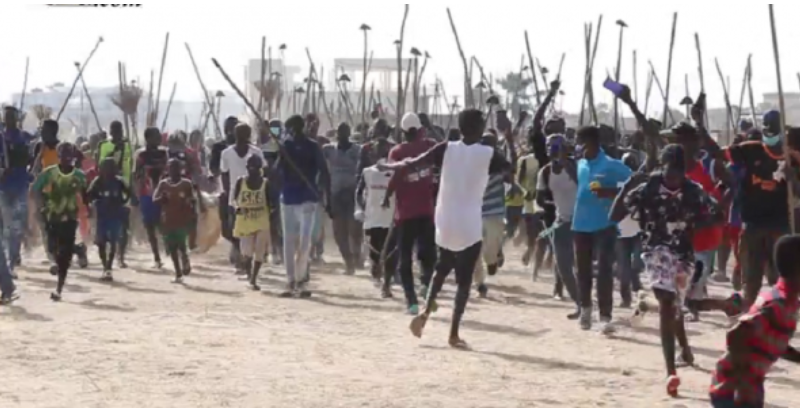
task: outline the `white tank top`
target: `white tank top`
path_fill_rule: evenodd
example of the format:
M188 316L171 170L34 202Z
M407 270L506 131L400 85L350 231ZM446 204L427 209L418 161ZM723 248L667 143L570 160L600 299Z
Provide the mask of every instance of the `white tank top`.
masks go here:
M447 143L443 162L435 217L436 227L436 241L438 246L454 252L461 252L481 241L483 232L482 215L483 196L489 179L489 167L494 154L493 148L478 143L467 145L460 141Z

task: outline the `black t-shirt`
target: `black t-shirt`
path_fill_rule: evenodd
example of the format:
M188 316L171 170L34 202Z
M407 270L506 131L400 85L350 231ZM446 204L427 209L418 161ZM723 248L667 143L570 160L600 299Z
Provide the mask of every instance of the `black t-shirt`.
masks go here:
M752 141L730 146L728 150L728 156L733 164L744 167L744 176L740 185L741 191L742 221L745 226L749 225L785 228L789 226L787 196L788 198L787 179L778 173L785 161L783 157L772 153L764 143Z
M214 144L211 149L211 156L209 162L209 168L212 172L215 171L219 171L221 167L221 160L222 152L236 141L231 137L227 138Z
M648 253L660 247L665 247L678 256L685 263L694 263L694 252L692 238L695 226L712 218L719 214L719 208L715 200L704 191L700 185L690 180L686 180L682 188L676 191L670 191L665 187L663 173L654 173L648 180L629 192L624 199L624 204L632 219L638 221L644 232L643 250Z

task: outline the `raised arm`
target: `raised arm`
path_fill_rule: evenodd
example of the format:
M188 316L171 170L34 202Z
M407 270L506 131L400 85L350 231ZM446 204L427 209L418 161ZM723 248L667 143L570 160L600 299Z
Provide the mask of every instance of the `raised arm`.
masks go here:
M436 145L426 152L415 158L409 158L399 162L387 164L378 164L379 169L382 171L396 171L411 168L416 168L428 165L432 165L436 167L441 167L444 159L444 154L447 148L448 142L443 142Z

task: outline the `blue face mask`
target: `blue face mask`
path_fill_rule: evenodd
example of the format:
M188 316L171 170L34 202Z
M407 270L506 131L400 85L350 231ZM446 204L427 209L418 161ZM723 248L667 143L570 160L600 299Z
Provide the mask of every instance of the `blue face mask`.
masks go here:
M781 134L780 134L770 137L766 136L766 135L763 137L763 141L766 145L771 147L779 145L782 141L782 138Z
M270 130L273 136L278 137L280 137L281 133L281 128L277 127L271 127Z

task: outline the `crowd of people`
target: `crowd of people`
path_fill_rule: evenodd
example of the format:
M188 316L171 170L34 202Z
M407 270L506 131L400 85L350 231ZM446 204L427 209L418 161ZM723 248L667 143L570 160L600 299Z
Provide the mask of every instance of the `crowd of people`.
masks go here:
M636 116L640 129L622 144L613 128L586 125L571 131L563 119L546 114L561 85L555 81L522 140L522 122L487 124L492 115L470 108L458 114L458 128L445 132L424 114L406 113L393 126L377 111L370 126L342 124L322 138L315 114L250 126L232 117L224 120L224 138L208 147L201 132L164 134L152 126L144 131L144 146L136 149L124 135L122 123L113 122L107 131L74 143L58 141L58 122L44 121L35 136L18 129L19 110L4 108L0 208L4 237L0 238L0 284L3 305L19 299L14 283L23 245L34 236L27 225L29 209L37 223L58 284L50 299L60 301L71 265L88 266L88 248L78 240L94 240L103 269L102 281L113 281L114 264L123 269L130 239L141 228L156 268L163 268L160 241L172 263L177 284L192 274L190 252L197 247L198 217L215 202L225 240L231 243L231 267L257 292L261 267L269 261L285 268L286 286L279 296L308 298L312 264L323 261L325 220L329 220L347 275L368 267L382 298L392 298L394 281L401 285L413 335L421 337L448 275L454 273L457 287L448 344L456 348L468 348L458 330L473 288L481 298L490 294L486 276L496 276L505 263L504 249L518 238L525 247L524 265L533 264L533 279L553 262L555 299L569 298L576 308L566 316L588 332L594 326L594 284L600 332L611 335L621 326L614 319L615 308L630 312L633 323L649 312L658 313L669 395L677 396L680 383L676 367L695 363L684 325L700 318L703 312L722 312L739 320L727 335L727 351L712 377L711 400L717 407L763 407L765 374L778 359L800 362L800 354L788 345L796 327L800 286L800 238L792 236L789 188L800 195L800 154L792 147L786 155L783 144L800 136L795 128L785 132L778 111L767 112L760 128L745 120L733 145L720 148L704 126L704 105L694 105L689 119L668 130L643 115L625 87L618 97ZM736 293L725 299L709 298L707 284L711 278L730 285ZM620 304L615 306L615 278L619 285ZM730 278L727 271L732 252L735 265ZM207 191L219 193L217 201L207 198ZM771 289L762 293L764 275Z

